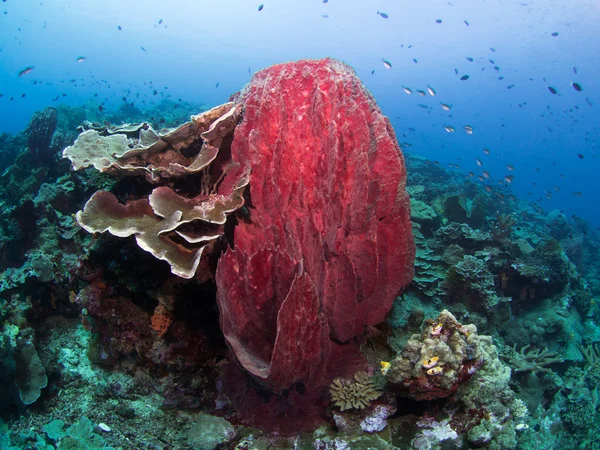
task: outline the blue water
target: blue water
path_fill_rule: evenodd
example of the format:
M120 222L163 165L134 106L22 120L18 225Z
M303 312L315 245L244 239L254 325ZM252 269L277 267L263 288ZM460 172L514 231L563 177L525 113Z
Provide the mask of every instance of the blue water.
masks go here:
M508 173L516 176L510 188L520 197L537 202L547 211L558 208L589 220L594 227L600 227L599 146L600 70L600 4L596 1L437 1L279 0L265 1L263 11L258 11L259 2L236 0L191 1L91 0L8 0L0 4L0 132L15 133L25 128L32 113L49 105L89 106L94 111L101 102L110 110L119 107L124 97L142 107L167 96L204 105L218 105L245 85L256 70L275 63L304 58L335 57L352 65L393 123L400 141L412 144L408 150L444 164L459 164L461 173L489 171L491 186L498 186ZM421 97L415 91L432 85L438 95ZM19 77L20 70L34 65L32 73ZM440 102L453 105L449 113L440 107ZM473 126L473 135L465 134L463 125ZM579 93L570 85L573 80L583 87ZM413 95L404 94L402 85L412 88ZM446 133L444 125L455 127L456 133ZM383 66L382 57L392 64L391 70ZM552 86L559 92L554 96L546 87ZM482 169L476 165L476 157L484 163ZM385 12L390 18L382 18L376 11ZM471 75L467 81L459 80L463 74ZM87 57L82 63L75 61L80 56Z

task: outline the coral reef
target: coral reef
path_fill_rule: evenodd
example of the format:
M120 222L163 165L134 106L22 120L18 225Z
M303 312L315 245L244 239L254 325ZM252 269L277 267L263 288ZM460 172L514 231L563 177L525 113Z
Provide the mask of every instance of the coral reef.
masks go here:
M133 200L122 206L111 192L97 191L76 216L78 223L89 233L109 231L113 236L124 237L134 235L139 246L157 258L169 262L173 274L190 279L196 274L203 252L209 243L225 233L222 228L228 215L243 206L243 192L248 182L248 171L239 169L239 164L220 159L218 170L209 171L209 166L219 155L220 148L236 123L242 107L226 104L192 117L191 121L165 133L158 134L147 124L107 129L104 137L94 130L84 131L72 146L63 150L63 157L71 160L74 169L78 170L92 165L101 172L116 171L129 175L144 174L152 184L203 171L199 192L191 197L182 196L167 186L157 187L148 197ZM127 134L133 134L136 138L129 138Z
M343 411L350 409L363 409L367 407L375 400L381 396L383 392L376 388L374 380L365 371L360 371L354 374L353 380L346 380L339 378L334 379L330 387L330 391L332 403Z
M531 345L528 344L517 351L516 345L502 356L514 370L514 373L526 373L528 372L537 373L541 372L550 373L553 371L547 366L563 362L562 358L555 352L549 352L548 349L531 349Z
M439 316L426 327L420 335L413 335L408 341L398 356L391 361L391 366L387 374L388 382L398 386L399 392L409 398L417 400L430 400L447 397L456 391L460 385L470 378L484 362L479 346L479 340L476 327L472 325L461 325L449 311L443 310Z
M399 152L392 127L348 67L331 59L277 66L258 73L249 86L225 104L214 108L164 100L147 108L129 101L115 111L99 110L97 102L73 109L60 105L35 113L24 133L0 135L0 401L0 449L103 448L402 449L481 448L487 449L598 448L600 357L600 238L582 219L514 198L508 185L485 187L422 157Z

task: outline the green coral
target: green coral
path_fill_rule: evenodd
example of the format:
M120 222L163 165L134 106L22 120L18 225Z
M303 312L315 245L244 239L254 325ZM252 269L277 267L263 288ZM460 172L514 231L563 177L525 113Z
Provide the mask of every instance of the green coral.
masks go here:
M514 371L516 373L551 373L552 371L548 366L561 363L564 360L559 356L557 352L549 352L548 349L532 349L530 344L523 347L517 352L516 344L510 349L505 351L502 357Z
M432 221L438 219L438 217L434 209L430 206L420 200L416 200L411 198L410 202L411 212L411 220L418 222L423 222Z
M336 378L330 386L330 391L333 404L338 407L343 411L350 409L363 409L370 406L371 402L382 396L382 391L378 390L374 379L363 371L359 371L354 376L354 380L347 380L340 378Z
M88 418L84 416L77 422L65 429L65 424L62 420L56 419L45 425L43 428L48 438L57 443L57 449L62 450L87 450L91 449L114 450L112 447L108 447L104 438L94 432L94 427L92 423Z

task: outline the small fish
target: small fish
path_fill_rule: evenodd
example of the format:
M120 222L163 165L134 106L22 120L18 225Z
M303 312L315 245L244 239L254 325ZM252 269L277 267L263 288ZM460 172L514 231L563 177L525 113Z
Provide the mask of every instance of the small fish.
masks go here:
M433 327L430 333L433 336L438 336L442 333L443 327L444 326L440 323L439 323Z
M388 61L383 58L381 60L383 63L385 68L386 67L387 69L391 69L392 68L392 64Z
M514 178L514 176L510 175L506 175L504 179L507 183L511 184Z
M259 12L263 10L264 6L264 4L260 4L258 7L258 10Z
M118 27L117 27L120 32L122 29L122 28L119 24Z
M328 3L328 0L322 0L322 3Z
M483 165L481 160L480 160L476 158L476 162L479 167L481 167Z
M34 66L29 66L19 72L18 76L21 77L30 73L34 70Z
M583 160L584 159L584 155L582 153L578 153L577 155L579 159Z
M412 59L412 60L415 64L418 63L418 60L415 58Z
M146 52L146 49L142 46L141 45L140 49L145 52Z
M410 88L403 86L402 87L405 93L410 95L411 93L412 95L412 90Z
M80 63L84 62L87 58L84 56L80 56L76 58L76 62Z
M576 67L574 65L573 67L573 71L576 75L578 72L578 71Z
M468 172L468 177L470 177L470 178L474 176L474 172Z
M485 148L484 147L483 152L487 155L491 154L490 153L490 150Z
M421 90L417 90L417 93L421 96L426 96L426 95L425 91Z
M442 19L437 19L436 22L437 23L439 24L442 23Z
M220 82L217 82L215 86L215 88L218 88L220 84Z
M509 171L514 171L514 167L512 165L508 165L506 166Z
M380 363L381 367L380 370L383 375L386 375L389 370L391 367L391 363L386 361L381 361Z
M416 106L423 108L423 109L427 109L429 108L428 105L423 104L419 104Z
M510 84L512 85L508 85L507 88L508 89L510 90L511 89L516 85L514 84Z
M464 75L459 79L462 81L468 80L471 77L468 75Z
M436 94L436 92L431 86L427 86L427 90L428 92L431 96L435 96Z
M434 376L442 374L443 370L442 367L438 366L437 366L427 370L427 374L431 376Z
M377 11L377 14L381 16L382 18L387 19L389 18L388 14L387 14L383 12Z
M571 84L574 89L579 92L583 91L582 90L582 88L580 84L576 82L572 82Z
M578 197L582 197L582 193L579 191L574 191L576 192L572 192L571 195L578 196Z
M101 113L104 109L105 108L101 105L99 105L98 108Z
M372 76L375 72L375 70L372 70L371 73Z
M466 26L470 26L469 22L467 20L463 20L463 22L464 22Z
M459 72L458 73L458 69L455 68L454 71L457 76Z
M468 134L473 134L473 127L469 125L466 125L462 128L464 128L464 131Z
M528 425L524 423L520 423L515 426L515 430L519 432L523 431L529 428L529 425Z
M163 19L160 19L158 22L159 25L163 23Z
M490 176L489 172L485 171L482 171L482 174L484 178L490 178Z
M451 109L452 105L441 103L440 104L441 106L444 110L449 111Z
M432 357L428 359L421 361L422 366L427 369L433 368L437 363L439 359L439 357L435 356L437 357Z
M553 32L552 31L551 36L556 37L560 34L557 32Z
M504 78L504 76L500 76L499 75L498 80L503 80Z
M553 87L552 86L548 86L548 90L554 95L558 94L557 93L557 90Z
M490 47L489 49L493 52L496 52L495 48Z
M445 131L447 131L449 133L455 132L455 128L451 126L444 126Z
M469 62L473 62L475 60L471 57L466 57L466 58Z

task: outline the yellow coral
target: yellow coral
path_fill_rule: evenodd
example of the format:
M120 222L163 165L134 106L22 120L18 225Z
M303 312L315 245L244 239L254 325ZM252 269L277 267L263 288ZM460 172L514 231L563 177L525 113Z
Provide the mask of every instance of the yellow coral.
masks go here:
M333 404L338 407L343 411L350 409L363 409L369 406L373 401L381 396L383 393L375 388L373 379L364 371L359 371L354 376L354 380L349 381L341 378L336 378L330 386L330 391Z

